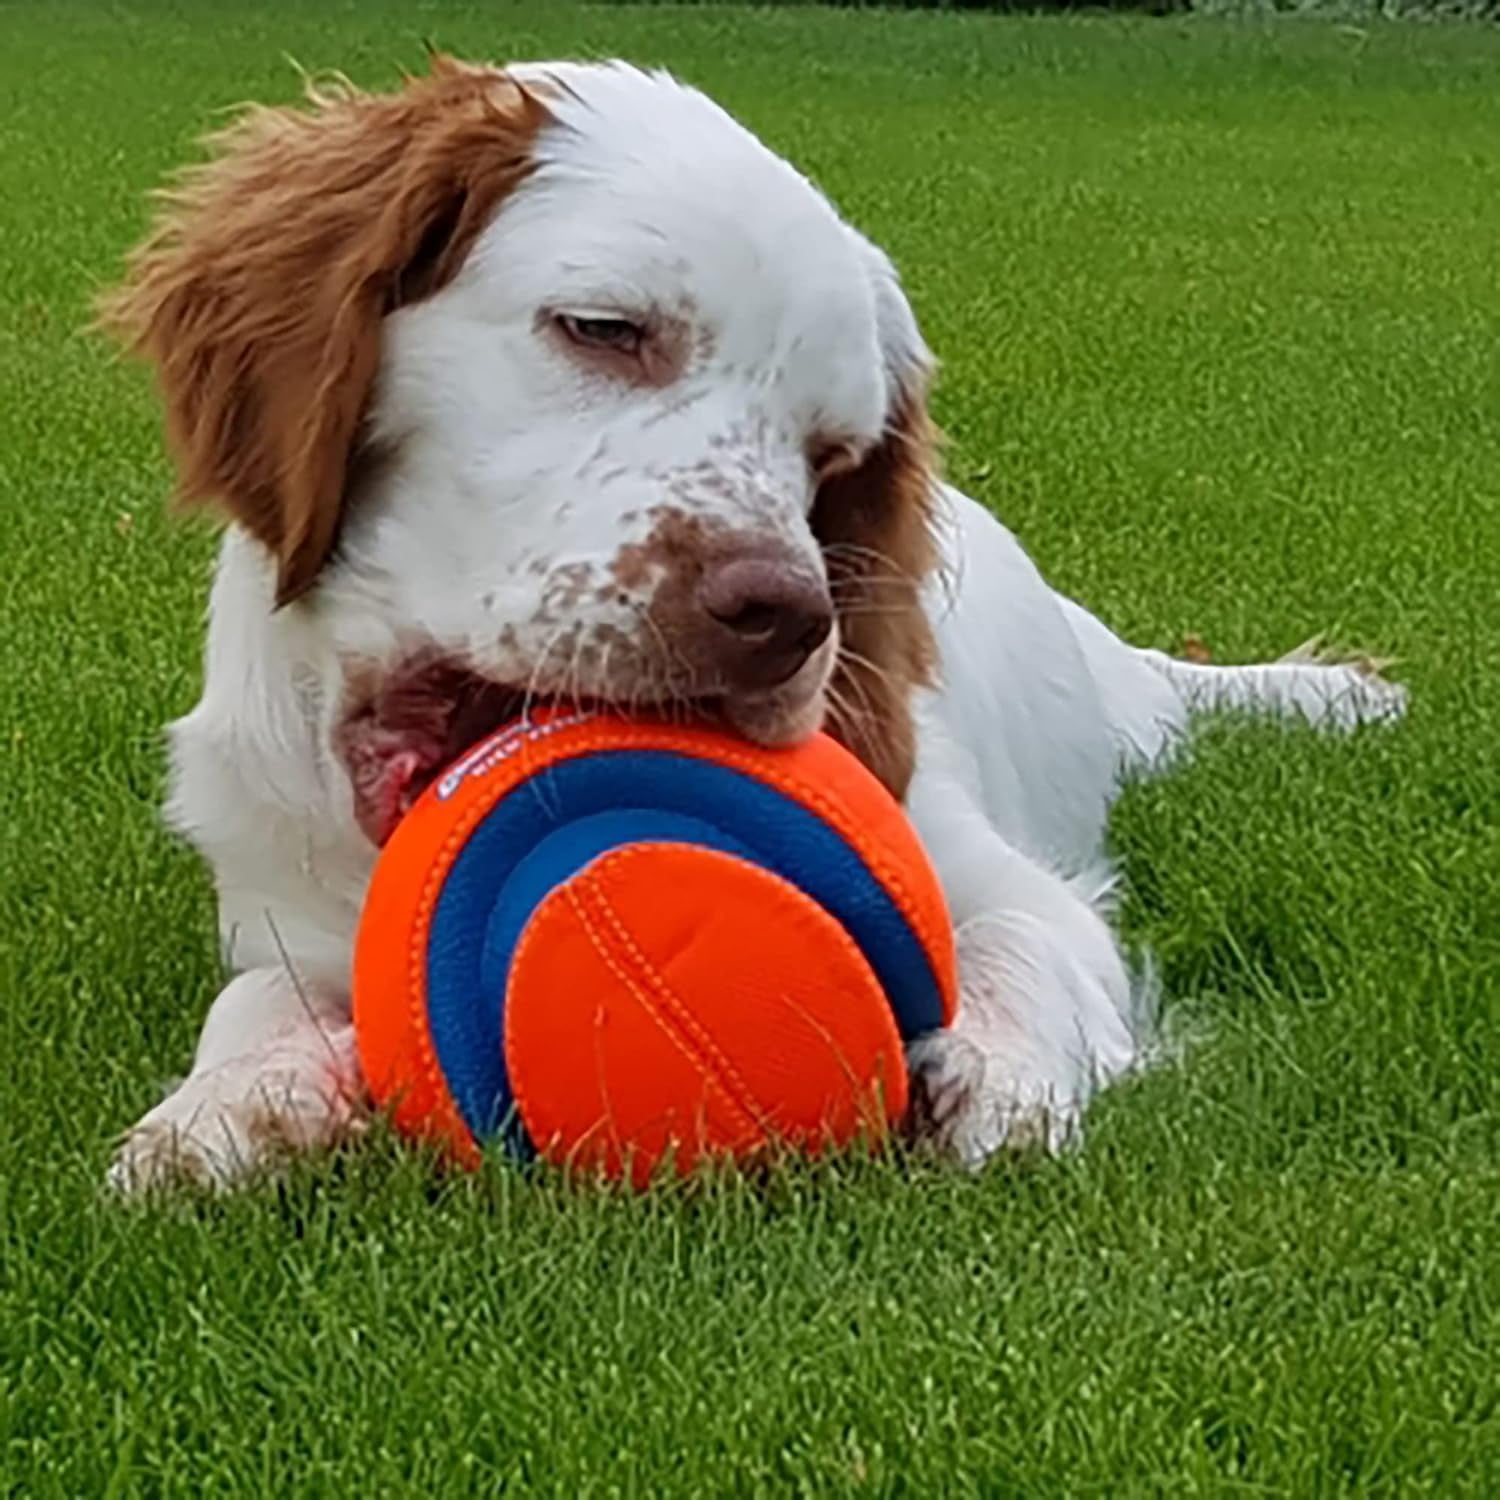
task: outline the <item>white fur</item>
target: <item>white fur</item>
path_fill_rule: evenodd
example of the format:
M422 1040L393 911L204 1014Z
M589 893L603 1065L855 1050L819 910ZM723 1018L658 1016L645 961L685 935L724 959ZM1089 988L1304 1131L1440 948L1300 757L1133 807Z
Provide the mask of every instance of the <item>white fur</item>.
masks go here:
M451 286L390 318L370 427L394 458L353 509L339 559L307 601L276 613L272 567L254 541L227 533L212 594L202 701L172 729L171 821L213 865L231 980L211 1009L190 1077L128 1133L111 1175L119 1187L144 1187L180 1172L220 1184L240 1179L280 1146L330 1143L357 1124L348 999L351 942L375 852L355 822L347 777L331 746L350 662L387 664L424 645L459 651L505 681L629 700L683 687L662 681L632 585L600 593L621 548L644 539L663 496L688 514L775 541L785 558L822 570L806 518L814 488L804 458L810 436L830 434L857 447L876 442L895 393L927 357L889 262L839 220L824 198L703 97L662 77L619 68L568 68L560 123L542 134L537 172L504 204ZM957 1026L914 1047L912 1059L939 1140L977 1164L1008 1139L1059 1143L1070 1136L1092 1091L1140 1058L1139 998L1108 922L1107 812L1123 771L1163 763L1196 705L1262 706L1338 726L1400 710L1400 692L1350 668L1296 662L1255 668L1196 668L1124 644L1085 611L1050 590L1010 533L972 500L944 492L944 568L928 598L941 650L941 685L919 703L919 758L907 805L941 875L958 931L962 996ZM616 384L590 373L538 330L538 309L663 314L691 332L695 356L681 380L661 389ZM776 702L804 728L817 718L836 642L829 641ZM565 586L575 565L591 582L582 599Z

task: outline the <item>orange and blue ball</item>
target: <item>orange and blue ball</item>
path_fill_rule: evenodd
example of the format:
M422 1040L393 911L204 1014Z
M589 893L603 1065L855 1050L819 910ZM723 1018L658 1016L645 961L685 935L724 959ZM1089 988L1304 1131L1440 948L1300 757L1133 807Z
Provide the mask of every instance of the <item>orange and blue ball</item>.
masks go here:
M955 1001L953 935L936 877L901 807L855 758L826 735L789 749L765 750L713 730L560 710L497 730L444 771L402 821L377 860L355 949L355 1028L370 1092L402 1132L435 1141L462 1164L476 1164L484 1143L643 1182L666 1160L685 1172L706 1156L748 1157L777 1145L812 1151L880 1134L906 1109L905 1043L951 1022Z

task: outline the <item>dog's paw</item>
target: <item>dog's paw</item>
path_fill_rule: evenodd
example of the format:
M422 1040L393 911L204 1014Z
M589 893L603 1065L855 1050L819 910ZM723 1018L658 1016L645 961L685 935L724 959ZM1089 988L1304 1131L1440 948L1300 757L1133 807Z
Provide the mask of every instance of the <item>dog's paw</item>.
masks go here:
M217 1190L234 1186L293 1155L331 1146L362 1131L367 1119L355 1078L351 1031L328 1036L328 1054L315 1057L304 1047L285 1047L239 1059L191 1076L126 1133L105 1179L110 1190L131 1197L182 1185Z
M1314 669L1298 679L1297 706L1312 724L1333 729L1349 730L1366 724L1389 722L1401 718L1408 708L1409 690L1402 684L1390 681L1384 674L1395 663L1391 659L1373 657L1367 654L1338 652L1316 636L1281 658L1278 664L1301 666Z
M1059 1150L1075 1137L1088 1102L1100 1086L1131 1071L1140 1062L1149 1005L1149 982L1134 983L1104 920L1077 891L1057 886L1048 913L997 912L965 922L957 932L960 997L952 1027L917 1039L907 1050L910 1085L909 1127L915 1143L932 1145L968 1167L979 1167L999 1150Z
M1000 1150L1060 1149L1076 1131L1082 1104L1077 1098L1052 1098L1043 1087L956 1031L941 1031L915 1041L907 1051L910 1080L909 1133L916 1146L933 1148L973 1170L982 1166Z

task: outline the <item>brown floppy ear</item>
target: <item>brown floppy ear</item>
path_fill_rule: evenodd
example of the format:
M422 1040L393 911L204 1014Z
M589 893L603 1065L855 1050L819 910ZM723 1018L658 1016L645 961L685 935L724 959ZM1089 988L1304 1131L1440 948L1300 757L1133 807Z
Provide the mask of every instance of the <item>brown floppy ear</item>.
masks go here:
M939 479L936 434L926 409L926 367L904 371L883 439L854 471L825 480L816 496L810 524L823 550L839 624L840 651L830 689L829 732L863 761L897 798L904 796L914 766L917 740L910 701L915 690L934 679L937 654L931 626L921 601L922 585L936 567L939 555L933 529Z
M346 84L309 88L307 108L255 108L208 142L214 155L162 192L154 231L131 257L125 283L100 301L101 323L155 364L182 501L214 501L267 547L276 562L278 605L299 597L314 582L336 543L355 451L380 356L382 317L450 281L501 200L530 170L532 141L545 119L545 106L501 72L436 57L430 73L390 95L367 95Z

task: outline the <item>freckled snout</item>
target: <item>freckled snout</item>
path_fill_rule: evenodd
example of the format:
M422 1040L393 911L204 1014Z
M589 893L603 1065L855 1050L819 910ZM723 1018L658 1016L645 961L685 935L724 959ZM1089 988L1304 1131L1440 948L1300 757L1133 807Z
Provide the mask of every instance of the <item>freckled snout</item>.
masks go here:
M704 572L695 598L702 615L707 639L726 679L736 688L746 690L771 689L791 679L826 640L833 626L834 610L826 581L775 558L742 556L721 561Z

